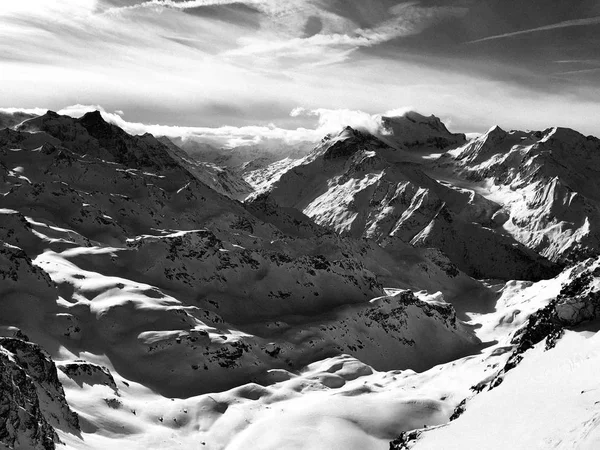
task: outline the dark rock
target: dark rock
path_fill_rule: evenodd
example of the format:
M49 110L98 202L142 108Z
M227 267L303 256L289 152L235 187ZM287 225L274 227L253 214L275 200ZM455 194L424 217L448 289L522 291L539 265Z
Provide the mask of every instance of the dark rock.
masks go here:
M63 388L58 379L54 362L40 347L33 343L14 338L0 338L0 443L12 448L25 448L49 450L55 448L55 444L60 442L55 427L68 432L79 432L78 416L68 407Z

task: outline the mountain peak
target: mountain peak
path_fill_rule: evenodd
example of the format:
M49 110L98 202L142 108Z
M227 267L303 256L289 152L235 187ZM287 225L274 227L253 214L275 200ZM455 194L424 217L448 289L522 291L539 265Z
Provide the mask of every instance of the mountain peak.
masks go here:
M384 138L394 147L398 146L426 148L432 148L445 149L452 146L463 144L466 140L465 134L455 134L450 132L442 121L435 115L426 116L414 111L409 111L400 116L388 117L382 117L382 122L386 132Z
M566 142L571 142L588 139L584 135L570 128L564 127L553 127L546 129L543 133L543 137L540 141L546 141L550 139L555 139Z
M96 111L91 111L84 114L80 119L81 122L87 124L105 124L107 123L102 116L101 112L98 110L94 110Z
M477 140L485 142L496 142L504 139L509 134L498 125L494 125L494 126L490 128L487 132L478 138Z
M342 138L347 137L354 137L361 136L362 133L356 129L351 127L352 126L346 126L338 135L338 137Z
M407 119L415 121L431 123L435 123L440 122L441 124L441 120L438 117L434 115L426 116L415 111L411 110L412 111L407 111L404 115Z
M500 134L501 133L507 133L498 125L494 125L488 130L486 134L489 134L487 135L494 133Z

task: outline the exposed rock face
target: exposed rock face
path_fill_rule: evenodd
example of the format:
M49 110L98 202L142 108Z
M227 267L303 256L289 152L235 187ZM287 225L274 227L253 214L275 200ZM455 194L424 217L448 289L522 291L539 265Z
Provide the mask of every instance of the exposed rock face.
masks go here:
M106 367L84 361L78 361L76 362L59 364L58 367L63 373L81 385L84 383L91 385L96 384L102 384L110 387L117 393L117 387L114 379L110 371Z
M34 265L25 252L19 248L0 241L0 296L3 306L0 318L0 325L8 325L34 327L42 321L46 313L56 309L56 301L58 294L56 287L46 272Z
M575 273L581 270L569 283L564 286L556 302L555 309L558 320L562 323L568 326L574 326L584 322L594 320L600 317L600 262L597 260L589 260L577 267Z
M502 382L504 373L516 367L522 360L526 351L545 339L545 346L546 350L553 348L561 337L566 328L574 327L586 322L600 318L600 259L588 259L571 269L570 279L562 286L559 295L546 306L530 316L526 325L516 333L512 340L515 348L504 368L490 385L491 389Z
M408 450L411 448L411 444L414 444L419 437L420 433L418 430L413 430L415 431L404 432L396 439L390 442L389 450Z
M63 388L58 379L53 361L35 344L14 338L0 338L0 442L10 448L54 449L56 443L60 442L54 428L60 428L67 432L77 432L79 428L78 416L71 411L66 401Z

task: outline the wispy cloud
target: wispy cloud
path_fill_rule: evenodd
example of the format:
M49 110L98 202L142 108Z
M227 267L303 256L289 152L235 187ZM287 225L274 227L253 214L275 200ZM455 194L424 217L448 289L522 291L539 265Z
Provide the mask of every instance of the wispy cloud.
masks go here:
M132 5L120 6L116 6L108 8L103 12L110 14L125 10L132 10L148 8L169 8L182 10L198 8L210 6L220 6L241 4L254 5L258 5L267 3L267 0L178 0L148 0Z
M562 72L555 73L554 75L569 75L586 74L598 72L600 72L600 67L597 67L597 68L574 70Z
M596 65L600 65L600 59L571 59L569 60L561 60L553 61L554 63L563 64L575 64L590 65L588 64Z
M600 16L597 17L585 18L560 22L549 25L523 30L491 36L467 42L467 44L473 44L492 40L501 39L534 33L564 28L596 25L600 25Z
M327 33L323 32L307 37L275 38L271 35L239 39L240 47L223 53L226 57L235 59L240 57L263 58L270 64L281 59L285 61L296 60L303 64L314 65L334 64L346 60L355 49L371 47L403 37L414 35L442 20L463 15L467 12L465 8L450 7L423 7L415 2L402 3L389 9L387 17L379 22L377 26L366 28L350 28L345 24L346 32Z

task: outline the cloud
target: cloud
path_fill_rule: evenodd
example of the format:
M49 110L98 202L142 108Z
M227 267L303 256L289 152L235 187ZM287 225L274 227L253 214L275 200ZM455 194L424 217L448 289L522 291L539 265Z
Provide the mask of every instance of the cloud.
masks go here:
M414 111L414 109L411 105L406 107L397 108L390 110L386 111L383 115L383 116L390 117L395 117L404 116L407 112Z
M277 140L290 144L315 141L323 137L324 133L319 129L309 129L300 127L295 129L284 129L271 124L264 126L245 126L241 127L229 126L216 127L176 126L153 124L147 124L127 121L123 116L122 111L109 112L99 105L86 105L76 104L61 109L56 113L77 118L91 111L100 111L103 118L108 122L118 126L130 134L137 135L148 133L158 136L178 137L187 140L193 140L230 148L243 145L253 145L269 140ZM24 110L17 108L6 108L14 112L19 111L46 111L45 109L39 108Z
M322 108L309 110L299 107L292 110L290 114L292 117L311 116L317 117L317 133L321 135L338 132L346 126L372 133L383 133L382 116L378 114L370 114L359 110L341 109L328 109Z
M178 137L183 139L209 143L213 145L230 148L245 145L253 145L274 140L287 144L294 144L306 142L316 142L326 135L332 133L337 133L347 126L372 133L385 134L381 114L371 114L363 111L344 109L326 109L322 108L309 110L301 107L294 108L290 113L291 118L312 117L317 118L313 128L300 127L287 129L271 124L264 126L248 126L236 127L232 126L210 127L189 126L191 127L139 123L127 121L124 117L123 111L117 110L113 112L108 111L100 105L88 105L76 104L58 110L57 114L78 118L91 111L100 111L103 118L108 122L118 126L130 134L137 135L148 133L158 136ZM40 108L0 108L0 112L24 112L40 115L45 114L48 109ZM386 115L400 115L409 110L405 107L386 112Z
M588 69L574 70L555 73L552 75L559 76L573 75L584 74L589 74L593 73L600 72L600 67Z
M107 9L105 12L109 13L113 13L124 10L133 10L147 8L169 8L182 10L199 8L201 7L234 5L238 4L255 5L263 4L267 2L267 0L178 0L149 0L132 5L122 6L118 6Z
M468 42L465 44L473 44L487 41L512 37L522 35L570 27L588 26L600 24L600 16L594 17L564 21L540 27L497 35L487 37Z
M12 114L19 113L38 115L42 115L46 113L48 109L38 108L24 108L8 107L6 108L0 108L0 113Z
M346 60L353 51L359 48L368 48L403 37L414 35L442 20L452 17L462 16L468 11L464 8L452 7L423 7L414 2L407 2L395 6L387 10L387 14L373 27L366 28L350 27L347 20L337 17L333 24L342 26L338 32L332 32L336 29L329 24L330 31L324 30L328 22L319 18L322 31L307 37L301 36L275 39L272 35L259 36L239 39L240 47L225 52L224 56L229 58L250 57L254 58L259 57L271 65L275 60L292 61L296 60L302 64L315 65L335 64ZM308 16L305 23L316 16Z

